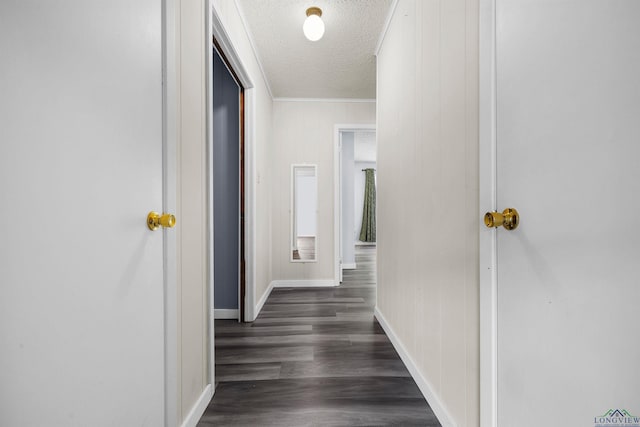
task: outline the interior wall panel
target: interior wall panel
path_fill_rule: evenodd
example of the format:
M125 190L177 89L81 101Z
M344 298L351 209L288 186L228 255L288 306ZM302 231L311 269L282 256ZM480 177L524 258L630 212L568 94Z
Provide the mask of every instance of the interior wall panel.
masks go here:
M201 396L207 384L207 319L206 304L207 298L206 249L206 168L206 104L205 55L205 10L201 2L193 0L181 0L178 5L177 22L178 99L178 202L176 231L178 235L178 385L178 403L179 419L184 420Z
M273 119L272 188L272 260L274 280L334 280L334 128L336 124L375 124L375 103L371 102L301 101L288 101L278 100L274 102ZM317 165L318 187L318 214L317 263L290 263L290 183L291 165L295 164L309 163Z
M479 422L478 231L478 0L400 0L378 55L378 309L385 317L423 376L458 426L477 426Z

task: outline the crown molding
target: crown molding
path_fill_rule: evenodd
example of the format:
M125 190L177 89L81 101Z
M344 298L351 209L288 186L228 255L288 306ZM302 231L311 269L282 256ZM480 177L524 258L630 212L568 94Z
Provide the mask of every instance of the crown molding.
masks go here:
M391 6L384 25L383 30L381 33L374 53L376 57L378 56L384 40L389 28L399 2L399 0L394 0Z
M250 29L247 23L245 15L238 1L239 0L232 0L235 6L240 18L251 47L255 58L270 96L273 101L274 97L269 81L265 72L263 66L260 56L257 49L255 45L254 39Z

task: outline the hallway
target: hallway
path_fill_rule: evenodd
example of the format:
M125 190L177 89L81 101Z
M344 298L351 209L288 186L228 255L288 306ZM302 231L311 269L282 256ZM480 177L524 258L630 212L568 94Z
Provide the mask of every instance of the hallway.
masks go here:
M255 323L240 324L232 320L216 321L216 391L198 426L350 426L395 425L436 426L440 425L379 324L373 317L376 289L375 279L376 248L364 246L356 249L357 270L345 270L343 285L336 288L274 288Z

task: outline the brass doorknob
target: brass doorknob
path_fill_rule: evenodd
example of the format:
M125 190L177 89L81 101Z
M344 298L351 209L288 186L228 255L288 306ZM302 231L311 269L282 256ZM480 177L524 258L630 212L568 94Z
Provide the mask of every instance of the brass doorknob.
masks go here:
M513 230L517 228L520 221L519 214L516 209L512 208L506 208L502 213L496 212L487 212L484 217L484 221L485 225L489 228L496 228L502 226L508 230Z
M153 211L148 214L147 219L147 224L149 229L153 231L157 230L160 227L171 228L175 226L176 220L175 216L167 213L160 214Z

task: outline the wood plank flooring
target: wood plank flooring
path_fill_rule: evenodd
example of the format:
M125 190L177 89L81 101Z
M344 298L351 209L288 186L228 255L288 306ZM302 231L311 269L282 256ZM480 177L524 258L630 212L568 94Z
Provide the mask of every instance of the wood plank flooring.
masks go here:
M375 301L375 247L364 246L356 249L357 270L345 270L343 285L335 288L278 288L273 291L255 323L243 324L228 320L216 320L216 393L197 426L440 426L436 418L384 332L373 316Z

